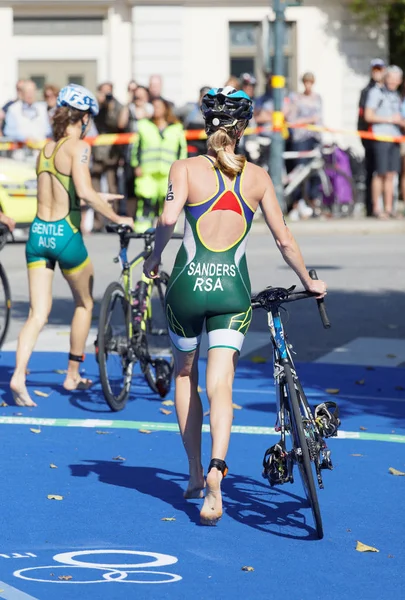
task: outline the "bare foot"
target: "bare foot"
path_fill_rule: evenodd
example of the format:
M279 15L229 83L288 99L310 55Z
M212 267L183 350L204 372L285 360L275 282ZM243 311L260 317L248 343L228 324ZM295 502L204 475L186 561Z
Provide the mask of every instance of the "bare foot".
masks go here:
M223 478L222 474L217 468L212 468L208 474L206 479L207 487L207 492L205 497L203 506L200 513L200 520L202 525L215 526L222 516L222 498L220 485Z
M80 390L88 390L93 384L92 380L88 379L81 378L79 374L73 376L68 373L65 380L63 384L63 388L69 391Z
M36 407L37 405L31 398L26 387L25 383L20 381L13 377L10 382L10 386L15 404L19 406L23 406Z
M198 499L203 498L203 492L205 485L204 474L200 459L189 459L189 464L190 474L188 486L186 490L183 495L185 499Z

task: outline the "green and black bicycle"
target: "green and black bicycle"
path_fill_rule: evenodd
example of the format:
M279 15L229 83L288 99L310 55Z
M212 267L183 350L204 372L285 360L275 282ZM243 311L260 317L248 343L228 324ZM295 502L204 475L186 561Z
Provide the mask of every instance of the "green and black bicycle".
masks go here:
M106 289L101 304L98 326L98 333L95 345L96 353L103 393L108 404L113 411L118 411L124 408L129 397L134 367L137 362L151 390L164 398L170 390L173 370L173 358L166 321L164 299L169 277L164 271L160 271L159 278L149 279L142 275L138 282L133 283L133 270L151 255L155 236L155 229L149 229L143 233L134 233L128 226L118 225L107 225L107 231L117 233L120 240L120 253L113 261L121 264L122 270L120 281L112 282ZM133 260L128 261L127 252L130 240L135 238L144 240L144 249ZM174 234L175 239L183 236Z

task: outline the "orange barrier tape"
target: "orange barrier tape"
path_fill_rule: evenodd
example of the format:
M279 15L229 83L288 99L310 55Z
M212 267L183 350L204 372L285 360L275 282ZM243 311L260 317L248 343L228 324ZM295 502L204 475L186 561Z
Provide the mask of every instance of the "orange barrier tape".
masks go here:
M283 122L284 126L290 129L304 129L316 132L327 132L337 134L360 137L362 139L373 140L386 142L405 143L405 135L397 137L377 134L369 131L362 131L339 129L313 125L305 125ZM137 139L138 133L118 133L116 134L104 134L93 137L86 138L86 140L91 146L112 145L128 145L133 143ZM14 150L26 147L33 149L41 149L48 140L39 141L13 142L2 142L0 137L0 151ZM185 136L187 141L203 140L207 138L206 134L204 130L185 130ZM251 135L265 132L270 133L273 129L271 125L265 125L256 127L248 127L245 131L245 135ZM281 118L277 118L277 126L281 125Z

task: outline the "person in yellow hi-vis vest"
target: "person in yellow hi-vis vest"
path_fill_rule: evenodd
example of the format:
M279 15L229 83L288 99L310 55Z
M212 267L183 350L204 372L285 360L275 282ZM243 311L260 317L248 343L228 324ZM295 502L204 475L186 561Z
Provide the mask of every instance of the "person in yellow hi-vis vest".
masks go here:
M158 214L166 194L168 182L168 176L172 163L177 160L187 158L187 145L183 127L174 115L170 104L160 97L152 101L154 112L150 119L141 119L138 123L138 137L133 145L131 163L135 171L135 196L138 198L135 223L135 231L142 232L152 226L154 217Z

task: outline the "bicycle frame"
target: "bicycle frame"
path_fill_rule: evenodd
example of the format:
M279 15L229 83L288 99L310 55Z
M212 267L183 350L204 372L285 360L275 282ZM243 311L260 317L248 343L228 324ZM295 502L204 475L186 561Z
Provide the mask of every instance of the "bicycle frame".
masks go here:
M130 305L132 306L131 297L133 291L134 291L132 274L135 267L136 267L150 256L152 248L148 246L133 259L128 261L127 247L123 246L121 249L118 258L122 269L121 278L124 290L125 296ZM141 281L147 285L146 302L145 312L141 321L141 327L144 331L146 327L145 319L152 317L152 304L151 300L152 290L155 280L147 278L142 272ZM133 321L131 318L129 324L129 336L132 337L134 332Z

